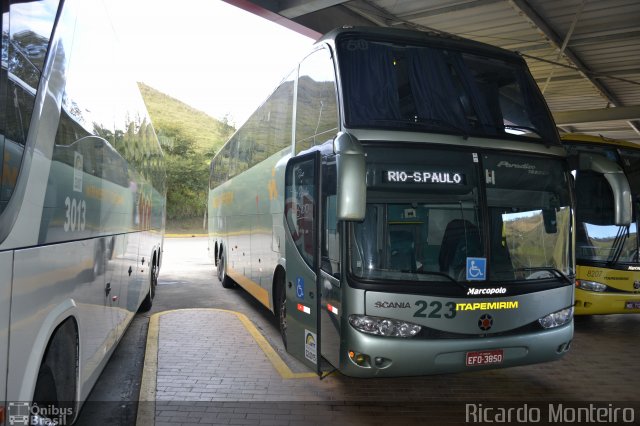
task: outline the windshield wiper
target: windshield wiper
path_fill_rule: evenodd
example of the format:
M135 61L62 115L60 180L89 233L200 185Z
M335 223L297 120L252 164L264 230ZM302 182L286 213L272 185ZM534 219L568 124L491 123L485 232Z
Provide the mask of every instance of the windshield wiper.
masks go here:
M612 247L612 253L611 258L607 261L608 265L613 265L617 263L620 257L623 250L624 244L629 235L629 226L621 226L619 229L617 234L613 242Z
M522 267L524 268L519 268L515 270L515 272L532 271L544 271L550 273L556 277L561 279L569 284L573 285L573 281L566 275L562 272L556 268L552 267Z
M469 135L467 131L459 126L453 123L444 120L427 118L419 117L414 117L414 122L422 124L434 125L442 129L452 131L462 136L464 140L468 139Z
M431 271L417 270L415 271L402 271L400 272L406 273L410 273L422 275L433 275L447 278L447 279L463 288L463 289L468 290L468 286L462 282L459 282L449 275L443 272L435 271Z
M407 127L420 127L422 128L427 127L433 130L435 126L437 129L451 132L461 136L466 140L469 136L468 132L464 129L452 123L442 120L436 119L422 118L417 116L413 118L399 119L373 119L372 121L379 123L385 123L397 125L404 125Z

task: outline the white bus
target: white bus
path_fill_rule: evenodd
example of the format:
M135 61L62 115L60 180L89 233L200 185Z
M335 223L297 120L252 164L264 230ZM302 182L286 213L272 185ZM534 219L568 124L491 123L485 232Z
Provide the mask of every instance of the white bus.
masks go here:
M429 374L511 366L555 360L567 353L573 336L574 241L572 186L566 155L549 112L521 56L473 41L418 32L386 29L343 28L326 34L212 160L209 190L209 249L223 286L240 285L276 315L287 350L319 374L334 367L346 375L365 377Z
M0 82L0 425L24 415L10 412L29 403L31 416L72 423L135 312L151 308L161 260L165 215L165 177L162 152L136 83L127 79L127 65L102 1L68 0L2 2L2 63Z

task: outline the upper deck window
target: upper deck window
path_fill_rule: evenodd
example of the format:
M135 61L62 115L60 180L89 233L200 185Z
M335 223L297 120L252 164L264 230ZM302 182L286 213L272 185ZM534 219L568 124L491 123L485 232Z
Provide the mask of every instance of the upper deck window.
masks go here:
M362 128L380 128L448 133L486 137L509 137L520 136L558 143L557 132L535 84L523 63L505 58L483 56L478 54L423 45L399 44L355 38L344 38L338 44L347 127Z

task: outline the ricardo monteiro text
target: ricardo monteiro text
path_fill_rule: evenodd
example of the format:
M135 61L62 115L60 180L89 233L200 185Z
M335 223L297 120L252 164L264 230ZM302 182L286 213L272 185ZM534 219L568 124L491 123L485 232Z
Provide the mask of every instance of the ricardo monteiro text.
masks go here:
M533 406L526 404L516 407L506 407L486 406L480 403L465 404L465 423L551 423L616 423L635 423L636 409L629 407L619 407L610 403L605 406L591 403L584 406L570 406L562 404L550 404L546 406Z

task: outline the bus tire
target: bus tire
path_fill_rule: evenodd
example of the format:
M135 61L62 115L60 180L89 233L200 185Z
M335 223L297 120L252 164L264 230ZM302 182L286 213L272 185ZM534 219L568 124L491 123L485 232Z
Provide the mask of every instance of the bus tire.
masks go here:
M154 254L151 267L150 276L150 282L149 291L139 308L139 312L148 312L152 307L157 285L158 279L159 270L158 263Z
M56 386L54 377L50 367L44 363L40 368L38 373L37 380L34 392L33 401L36 404L41 407L45 407L48 405L53 405L57 406L59 401L58 400Z
M217 274L218 278L221 283L223 288L229 289L235 287L235 284L231 278L227 275L226 264L226 256L224 250L218 262L217 269Z
M92 278L95 279L100 275L104 274L106 268L105 247L104 240L101 238L95 240L94 247L94 259L92 271Z
M276 315L278 320L279 328L281 336L285 349L287 348L287 340L286 331L287 327L286 314L286 293L284 280L281 278L279 278L276 288L277 289L276 306Z
M75 416L75 406L77 379L78 345L78 339L76 326L73 320L69 319L58 327L49 344L39 369L33 396L33 403L39 407L53 407L72 414L71 418L65 418L70 425ZM52 422L48 422L44 416L33 415L32 419L37 421L30 424L55 424L58 419L54 418ZM45 420L38 422L38 418Z

